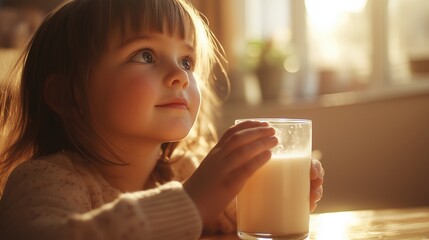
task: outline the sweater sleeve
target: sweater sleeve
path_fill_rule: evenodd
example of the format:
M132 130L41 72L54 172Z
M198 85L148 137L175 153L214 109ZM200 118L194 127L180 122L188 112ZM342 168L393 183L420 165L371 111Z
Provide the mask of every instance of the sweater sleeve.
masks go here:
M182 187L179 182L171 182L155 189L120 195L117 199L96 209L91 209L91 202L85 185L77 175L68 169L64 169L52 163L41 161L31 161L18 167L12 174L9 179L0 203L0 236L6 236L6 239L83 239L99 240L120 239L146 239L161 240L174 239L187 240L196 239L200 236L202 229L202 222L197 209Z
M236 203L235 199L229 203L229 204L213 223L204 226L204 233L208 235L215 234L228 234L236 232ZM187 180L199 166L200 160L196 156L186 155L181 160L176 162L172 166L173 171L178 181L182 181L183 182Z

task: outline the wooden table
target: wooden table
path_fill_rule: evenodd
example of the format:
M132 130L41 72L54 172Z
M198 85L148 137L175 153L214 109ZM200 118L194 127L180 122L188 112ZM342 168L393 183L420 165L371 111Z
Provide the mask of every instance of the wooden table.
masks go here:
M416 208L404 209L382 210L352 211L348 212L339 212L319 214L314 214L311 216L309 240L339 240L360 239L364 240L377 239L402 239L429 240L429 207L425 208ZM238 240L239 238L234 234L232 235L202 237L201 240Z

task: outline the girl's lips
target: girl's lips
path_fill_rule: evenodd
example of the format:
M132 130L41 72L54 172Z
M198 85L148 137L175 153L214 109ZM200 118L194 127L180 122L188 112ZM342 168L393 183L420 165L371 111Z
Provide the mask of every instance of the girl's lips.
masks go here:
M186 100L181 98L176 98L178 99L171 99L164 102L155 106L155 107L160 108L167 108L184 109L188 109L188 104Z
M188 109L188 107L186 105L178 103L172 103L170 104L158 105L155 107L162 108L171 108L184 109Z

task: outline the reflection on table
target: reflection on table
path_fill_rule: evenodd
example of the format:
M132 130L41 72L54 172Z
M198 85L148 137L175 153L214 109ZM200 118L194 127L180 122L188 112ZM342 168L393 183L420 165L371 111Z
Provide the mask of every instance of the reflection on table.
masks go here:
M390 210L373 210L359 211L339 212L319 214L315 214L311 216L310 229L308 240L338 240L361 239L369 240L372 239L417 239L421 240L425 239L429 240L429 207L425 208L396 209ZM235 240L240 239L235 235L229 235L204 237L200 240Z

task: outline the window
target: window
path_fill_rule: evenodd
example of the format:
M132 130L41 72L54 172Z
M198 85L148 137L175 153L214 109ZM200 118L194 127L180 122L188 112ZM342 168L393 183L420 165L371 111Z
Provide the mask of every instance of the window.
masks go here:
M245 0L244 5L244 42L247 42L247 49L242 60L247 72L258 78L264 99L274 99L286 97L296 99L311 99L323 94L379 88L387 86L415 82L429 77L429 1L425 0L286 0L282 1L270 0ZM270 62L282 61L283 73L281 78L282 84L276 83L269 78L280 78L273 68L265 66ZM279 95L264 96L264 85L272 85L274 89L281 90ZM265 73L260 68L266 68Z
M288 14L285 14L285 12L289 12L290 5L289 0L282 1L274 0L245 0L245 20L246 26L245 33L247 39L255 39L270 38L276 35L282 34L286 34L286 32L290 31L290 20ZM270 12L269 16L265 15Z
M425 0L389 0L389 20L389 58L391 65L391 77L392 81L400 83L406 83L415 80L428 78L429 70L429 1Z
M309 57L312 68L318 81L318 88L316 93L321 94L352 90L363 88L368 84L370 76L370 41L369 12L366 6L366 0L306 0L307 20L307 26L309 45Z

